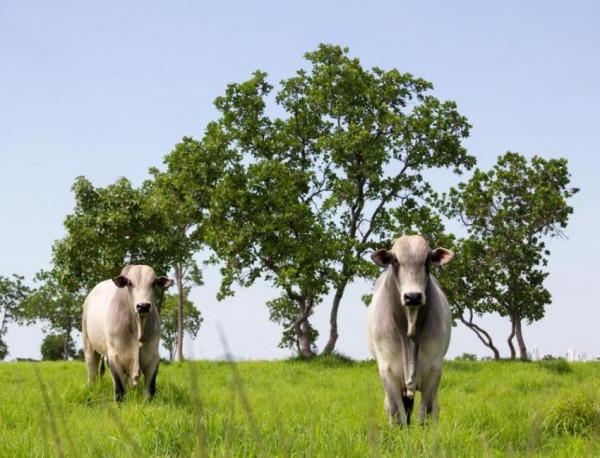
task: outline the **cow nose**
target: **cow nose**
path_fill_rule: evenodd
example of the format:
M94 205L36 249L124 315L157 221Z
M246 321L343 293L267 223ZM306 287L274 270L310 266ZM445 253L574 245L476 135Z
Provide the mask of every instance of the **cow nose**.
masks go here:
M136 305L137 311L139 313L148 313L150 312L151 304L149 303L140 303Z
M421 305L422 297L422 293L417 292L413 292L411 293L405 293L404 296L405 304L410 306Z

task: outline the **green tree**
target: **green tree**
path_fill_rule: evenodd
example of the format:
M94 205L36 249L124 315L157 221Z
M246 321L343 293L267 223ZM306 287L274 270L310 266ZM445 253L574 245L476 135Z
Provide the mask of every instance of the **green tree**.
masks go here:
M145 181L141 187L135 189L129 180L122 178L104 188L96 188L84 177L78 177L72 188L75 194L75 210L64 219L67 235L53 245L53 269L51 275L43 272L39 273L39 280L47 282L35 297L45 301L43 306L31 309L37 311L36 319L51 321L51 329L58 329L52 322L61 308L66 309L70 304L66 297L81 299L99 282L117 275L125 264L146 264L152 266L159 275L173 269L179 297L178 320L178 358L183 359L182 345L185 319L184 294L185 288L202 284L201 272L192 256L203 247L203 210L207 205L199 205L198 178L201 167L195 167L193 180L187 180L188 186L185 190L181 184L182 177L188 177L187 169L180 166L179 159L195 149L196 141L186 137L165 160L169 166L166 173L154 168L150 170L153 179ZM77 310L77 321L81 320L81 301ZM160 311L162 300L161 295L157 305ZM207 185L202 191L212 188ZM53 293L58 296L50 298Z
M163 345L169 352L170 360L173 361L176 355L179 357L178 349L182 346L179 341L180 337L179 328L179 316L184 316L183 330L192 339L196 337L200 329L203 319L200 312L195 306L193 302L186 297L189 293L189 288L184 288L183 314L179 314L179 294L166 294L161 312L161 340Z
M543 284L549 273L545 271L550 253L546 245L547 238L562 236L573 210L566 201L580 190L569 186L570 180L566 159L545 159L535 156L529 161L518 153L508 152L499 158L496 164L488 173L477 169L470 180L450 190L444 206L448 211L448 216L458 216L469 232L463 246L468 248L465 253L472 264L461 270L462 282L457 282L457 286L478 285L472 301L463 303L465 310L473 310L477 313L497 313L510 320L511 330L508 340L511 358L517 358L513 340L516 336L520 359L527 359L527 352L522 330L523 321L530 323L543 318L546 305L551 303L551 296Z
M257 71L248 82L229 85L224 96L217 98L215 104L221 115L219 120L210 124L201 143L204 151L213 151L226 166L226 174L214 190L210 214L212 231L209 235L210 246L223 263L221 296L230 294L233 282L249 287L258 277L263 277L285 293L286 317L295 316L294 327L303 355L312 356L309 327L305 325L314 309L331 289L335 292L331 308L329 338L323 352L332 353L338 338L337 315L346 286L356 278L373 278L377 268L364 258L366 253L389 239L392 231L408 227L405 219L425 205L433 190L423 175L429 169L448 168L457 173L472 167L475 161L460 144L470 127L453 102L442 102L430 95L431 83L396 70L366 69L343 48L321 44L316 51L304 55L313 67L282 81L280 90L274 97L265 72ZM267 102L275 100L282 118L267 116ZM268 304L280 306L283 302L276 300Z
M73 340L67 338L65 335L50 334L45 336L41 346L41 350L42 360L47 360L52 361L73 359L78 355Z
M72 335L73 331L81 331L82 309L85 297L81 290L69 291L61 282L59 272L55 270L47 271L42 271L36 274L34 281L42 285L30 293L26 303L26 315L29 322L36 322L41 321L44 325L43 331L48 337L53 336L59 337L63 345L62 354L65 360L70 357L70 348L73 343ZM59 340L55 339L54 344Z
M160 274L165 274L168 270L170 263L168 250L170 247L166 240L168 228L160 207L155 206L146 189L142 188L134 188L129 180L122 178L104 188L95 188L86 177L78 177L72 188L75 194L75 208L73 213L67 216L64 223L67 235L53 244L53 262L58 280L63 287L72 292L88 292L99 282L116 276L125 264L146 264L151 266Z
M283 295L266 303L270 311L270 320L280 324L284 329L282 337L278 347L292 349L299 355L303 354L301 345L295 325L298 315L297 304L284 293ZM301 325L301 334L307 336L312 349L318 337L319 333L311 324L307 319Z
M53 243L53 268L49 271L41 271L35 276L40 285L28 302L28 316L31 321L43 321L46 325L45 332L64 335L64 355L68 354L67 350L73 330L81 330L82 305L86 295L97 283L117 275L126 264L150 264L159 275L167 272L169 264L168 251L169 245L164 242L166 231L165 217L153 202L145 188L134 188L129 180L122 178L104 188L96 188L84 177L78 177L72 188L75 194L75 209L65 219L66 237Z
M182 190L175 168L171 166L166 174L153 167L150 171L152 177L136 189L125 177L104 188L95 188L85 177L78 177L73 187L76 203L74 212L65 218L66 237L54 243L53 252L54 270L62 288L71 293L86 294L98 282L116 276L125 264L146 264L152 266L158 274L164 274L173 269L180 300L179 333L183 336L184 311L183 304L184 287L202 284L201 272L192 257L202 247L202 238L198 235L201 224L202 212L190 197L187 190ZM169 156L177 157L181 149L185 150L192 140L185 138ZM158 296L158 309L162 308L162 296ZM183 357L181 345L178 349L179 360ZM182 343L182 337L177 342Z
M178 293L177 344L176 354L179 361L183 360L183 336L186 325L186 308L185 301L190 287L203 285L202 273L193 256L204 247L206 230L205 215L216 180L221 176L222 165L218 158L202 150L202 145L191 137L184 137L165 158L167 170L162 172L155 168L150 169L153 179L145 182L144 187L152 197L153 206L160 212L166 223L168 251Z
M4 339L10 324L14 323L19 325L23 324L27 316L25 304L31 289L23 284L23 277L15 274L11 278L0 276L0 360L4 360L8 354L8 347Z
M491 336L482 326L475 321L476 317L481 317L492 309L493 298L489 295L487 266L484 265L487 259L485 246L477 240L470 238L451 242L445 246L453 250L457 254L450 264L439 270L439 279L448 298L453 314L453 319L459 321L473 331L482 343L492 351L494 360L500 360L500 353Z

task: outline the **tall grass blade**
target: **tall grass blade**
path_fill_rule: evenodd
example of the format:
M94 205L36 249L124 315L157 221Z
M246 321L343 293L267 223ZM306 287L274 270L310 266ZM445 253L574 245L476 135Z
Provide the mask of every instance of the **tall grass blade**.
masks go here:
M117 413L115 408L111 405L106 404L107 406L107 411L113 422L117 427L118 430L122 437L126 439L134 455L132 456L143 457L145 454L142 448L136 439L132 435L128 433L128 429L121 419Z
M202 402L199 393L199 388L197 370L196 366L192 362L188 362L192 398L192 402L194 413L194 419L196 431L198 445L200 449L200 457L204 458L208 458L207 441L205 428L203 424L203 411Z
M232 373L234 385L236 389L246 415L260 455L263 456L268 456L259 430L250 405L244 391L243 384L237 366L230 353L227 342L221 327L219 325L218 330L222 346L226 355L227 360L229 363Z
M56 447L57 455L62 458L64 454L60 437L58 431L56 421L54 417L53 411L48 394L46 386L43 380L38 367L34 363L33 368L39 385L46 410L48 414L48 420L53 441Z

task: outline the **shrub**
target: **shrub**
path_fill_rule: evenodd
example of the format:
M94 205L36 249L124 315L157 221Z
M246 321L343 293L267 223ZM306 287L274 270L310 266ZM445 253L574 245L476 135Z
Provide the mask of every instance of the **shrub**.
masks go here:
M477 355L474 353L466 353L466 352L461 355L456 357L455 359L457 360L468 361L477 361Z
M546 410L542 426L545 432L561 435L589 435L591 431L600 426L600 405L597 398L588 394L580 393L569 393L560 398L549 406Z
M570 373L572 372L572 368L570 364L566 360L562 358L558 358L556 359L552 359L540 361L540 366L554 374L558 374L558 375Z
M44 338L41 348L42 359L51 361L64 360L64 353L65 335L49 335ZM67 358L75 358L77 354L74 342L71 338L68 343L67 354Z

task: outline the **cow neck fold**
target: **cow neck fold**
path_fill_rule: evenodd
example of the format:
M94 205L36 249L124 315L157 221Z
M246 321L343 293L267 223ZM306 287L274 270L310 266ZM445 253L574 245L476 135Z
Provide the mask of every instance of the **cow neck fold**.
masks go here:
M145 332L147 321L148 323L148 316L142 316L138 315L138 340L140 344L140 345L144 343L146 339L145 340L146 334L146 330Z

